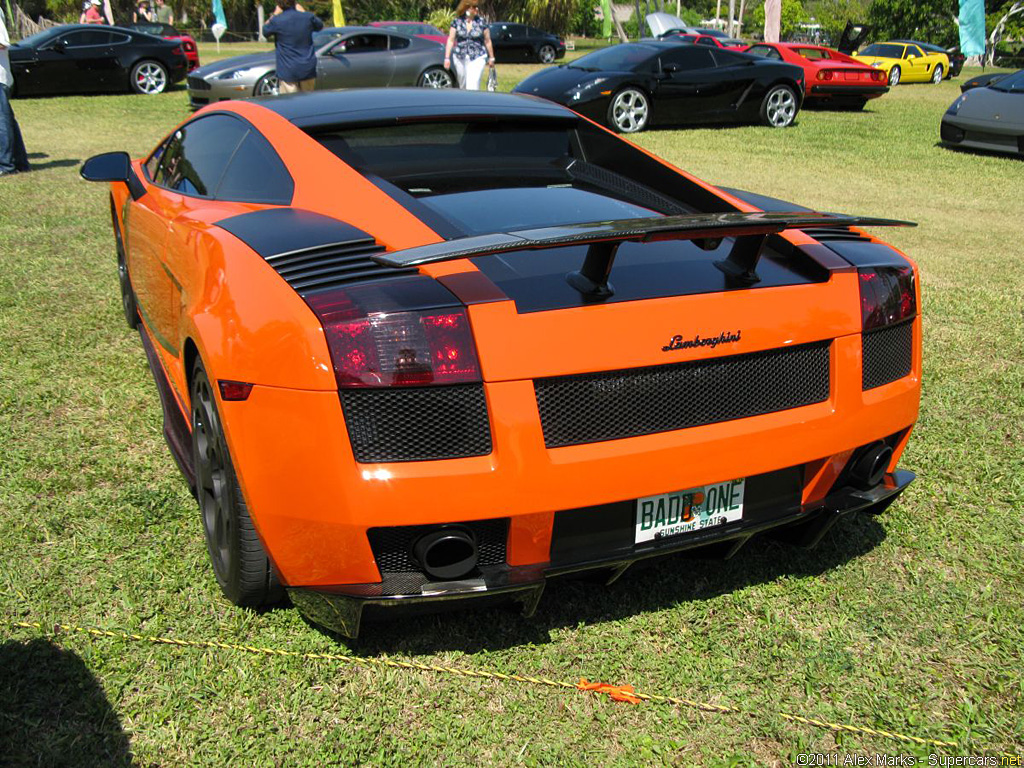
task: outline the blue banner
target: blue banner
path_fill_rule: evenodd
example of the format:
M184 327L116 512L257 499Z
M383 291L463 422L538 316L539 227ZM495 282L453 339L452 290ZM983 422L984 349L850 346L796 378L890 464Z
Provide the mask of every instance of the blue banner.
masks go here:
M986 25L984 0L959 0L959 29L961 53L967 57L982 55L985 53L986 35Z
M227 25L223 7L222 0L212 0L212 9L216 23L223 25L226 29Z

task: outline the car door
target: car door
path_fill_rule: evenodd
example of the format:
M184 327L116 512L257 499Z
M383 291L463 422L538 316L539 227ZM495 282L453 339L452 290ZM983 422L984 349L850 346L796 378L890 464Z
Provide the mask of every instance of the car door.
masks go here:
M342 38L317 59L317 89L330 89L356 87L384 87L390 85L395 69L394 55L389 49L388 33L378 33L360 32Z
M685 123L706 119L709 109L708 94L713 78L715 63L710 48L694 45L682 45L666 51L660 58L660 72L654 94L653 120L658 123Z
M181 357L179 343L183 286L191 267L188 242L190 230L176 224L176 220L198 204L208 205L235 150L249 129L244 122L231 116L214 114L197 118L178 129L164 144L152 175L149 193L130 203L127 242L129 269L143 319L160 346L172 357Z
M66 33L52 37L32 51L32 56L22 61L19 55L12 69L20 92L44 94L59 93L77 93L83 90L87 82L78 76L75 59L67 53L68 47L72 42L72 33Z
M735 112L737 106L752 84L757 79L759 67L741 54L716 47L712 52L716 67L708 74L708 82L703 91L709 109L723 116L729 116Z
M67 69L69 76L79 83L77 91L92 92L120 88L122 71L113 44L114 34L102 28L73 31L61 38L63 53L68 63Z
M921 81L929 79L930 73L928 62L920 48L915 45L907 45L903 63L904 69L902 79L905 81Z

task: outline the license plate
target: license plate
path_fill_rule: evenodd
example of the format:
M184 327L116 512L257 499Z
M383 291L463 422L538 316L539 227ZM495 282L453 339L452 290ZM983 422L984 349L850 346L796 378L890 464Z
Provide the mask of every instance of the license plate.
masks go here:
M717 526L742 519L745 484L745 478L663 494L638 499L636 504L635 543L655 541Z

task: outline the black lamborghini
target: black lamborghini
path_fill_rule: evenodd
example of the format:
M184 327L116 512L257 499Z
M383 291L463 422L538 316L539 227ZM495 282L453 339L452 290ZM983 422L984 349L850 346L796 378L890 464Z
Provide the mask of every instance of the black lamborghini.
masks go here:
M793 123L804 96L804 73L800 67L743 53L678 42L642 41L599 50L565 65L545 69L525 79L512 90L517 93L536 95L564 105L621 133L635 133L652 125L737 122L760 122L771 127L785 127Z

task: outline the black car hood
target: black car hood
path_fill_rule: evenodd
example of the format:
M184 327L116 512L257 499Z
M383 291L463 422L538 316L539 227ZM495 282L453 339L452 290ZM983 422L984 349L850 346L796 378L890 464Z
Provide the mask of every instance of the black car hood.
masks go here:
M546 69L532 75L520 83L512 91L518 93L537 95L545 98L554 99L561 96L570 89L584 86L599 78L609 78L620 77L626 73L611 71L599 71L595 72L568 66L559 66Z

